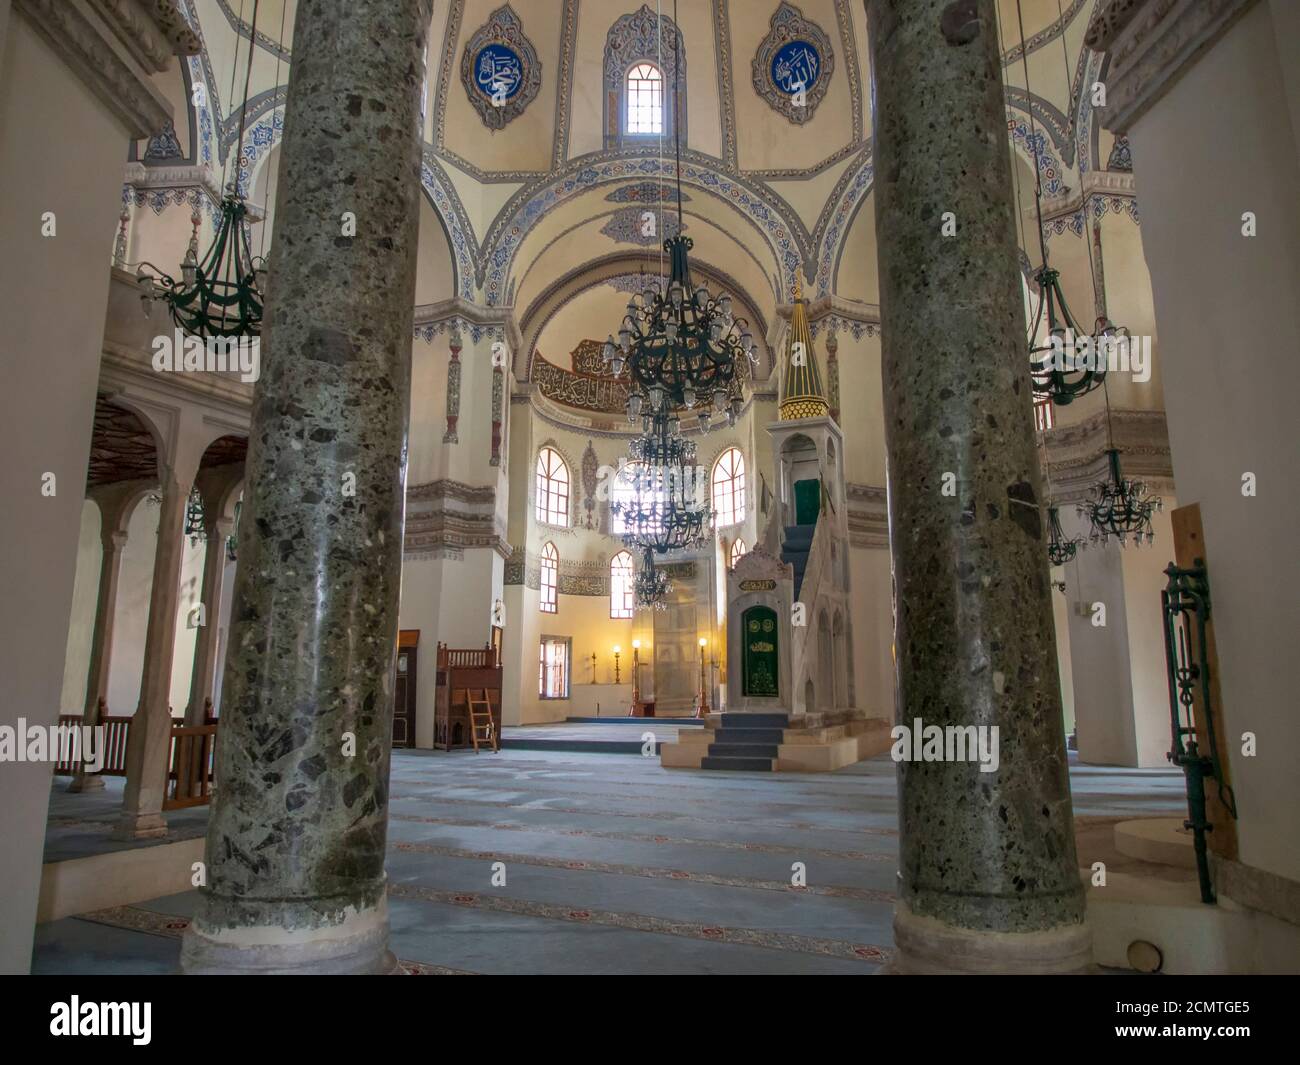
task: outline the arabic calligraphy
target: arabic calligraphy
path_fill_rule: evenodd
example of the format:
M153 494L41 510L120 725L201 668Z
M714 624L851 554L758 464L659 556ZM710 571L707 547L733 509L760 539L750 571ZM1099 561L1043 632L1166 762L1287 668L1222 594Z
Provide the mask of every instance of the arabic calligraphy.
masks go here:
M476 56L475 67L475 80L478 88L487 96L506 101L518 93L523 83L523 66L520 57L512 50L504 45L493 43L485 46Z
M785 44L776 52L772 62L772 79L776 86L787 95L792 95L801 90L808 90L816 83L821 67L820 55L808 41L795 40Z

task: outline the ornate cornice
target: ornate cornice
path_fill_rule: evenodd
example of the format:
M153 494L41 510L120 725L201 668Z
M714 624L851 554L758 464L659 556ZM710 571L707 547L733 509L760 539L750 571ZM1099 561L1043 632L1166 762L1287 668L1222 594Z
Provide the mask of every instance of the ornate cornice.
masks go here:
M886 489L882 487L852 483L845 484L848 507L847 519L850 544L854 547L889 548L888 511Z
M495 506L496 490L493 486L487 485L481 486L471 485L449 479L440 479L435 481L407 487L406 497L408 501L451 501L463 504L490 508Z
M1132 124L1173 87L1182 73L1258 0L1110 0L1095 14L1085 37L1085 44L1094 51L1110 53L1111 63L1107 79L1107 107L1098 109L1104 126L1115 133L1127 133Z
M131 139L144 139L160 132L174 116L170 104L149 79L149 75L166 69L165 57L160 65L147 65L135 56L141 50L146 57L157 55L161 46L156 40L151 46L126 49L134 64L119 52L121 44L114 41L130 31L121 24L124 17L154 27L155 36L164 33L139 4L116 13L117 5L109 5L107 10L94 10L87 0L16 0L15 7L27 17L34 28L126 129Z
M496 513L496 490L491 486L475 486L445 479L408 488L404 546L406 557L445 558L460 558L465 550L493 549L505 559L510 558L510 546L505 536L505 530Z
M1103 409L1076 423L1058 427L1045 433L1052 497L1058 504L1074 504L1088 499L1092 487L1108 475L1106 451L1109 446L1107 412ZM1174 490L1173 472L1164 411L1111 409L1110 428L1114 445L1120 452L1125 475L1142 480L1155 492ZM1041 462L1044 444L1039 442Z
M416 337L431 343L434 336L449 332L459 332L472 343L477 343L485 337L496 340L504 340L511 352L517 351L521 343L521 337L512 307L487 308L463 298L455 297L432 304L417 305L414 312L413 331Z
M161 73L167 70L172 56L199 54L200 40L184 20L173 0L89 0L90 6L100 13L135 59L152 72Z

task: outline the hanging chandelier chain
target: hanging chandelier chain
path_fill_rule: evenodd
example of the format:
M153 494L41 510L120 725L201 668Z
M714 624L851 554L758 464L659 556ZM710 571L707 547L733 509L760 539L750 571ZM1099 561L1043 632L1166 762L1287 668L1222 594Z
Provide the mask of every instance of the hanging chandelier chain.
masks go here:
M1035 192L1035 201L1038 235L1044 268L1048 266L1048 257L1043 225L1041 202L1042 198L1041 165L1038 143L1038 135L1033 110L1033 99L1030 82L1021 0L1017 0L1017 14L1022 63L1025 80L1025 89L1030 122L1031 144L1034 160Z
M252 21L250 29L249 50L246 66L243 100L241 106L238 137L235 145L236 157L236 168L235 179L237 184L239 177L239 167L242 156L242 150L243 140L246 129L246 120L251 81L251 72L256 43L256 31L258 12L260 0L254 0Z
M673 0L673 37L674 59L673 84L673 129L675 153L677 208L678 218L678 236L683 232L683 206L681 168L681 153L680 148L681 140L679 106L680 92L679 85L681 61L680 54L680 31L678 21L678 13L677 0ZM660 36L662 41L662 30Z

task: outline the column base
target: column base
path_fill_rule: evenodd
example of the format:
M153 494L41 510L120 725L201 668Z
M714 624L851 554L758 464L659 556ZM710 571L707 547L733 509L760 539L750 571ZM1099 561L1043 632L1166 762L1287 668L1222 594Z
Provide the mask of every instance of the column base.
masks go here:
M65 791L75 793L102 790L105 786L103 778L98 774L79 774L73 776Z
M112 832L112 839L123 841L164 838L168 833L168 826L161 814L155 813L148 814L134 813L124 811L120 817Z
M960 928L935 919L914 915L902 901L897 901L893 923L896 953L882 972L896 975L927 974L1084 974L1096 971L1092 956L1091 933L1087 924L1069 925L1032 933L989 932Z
M290 929L268 925L216 929L204 928L200 917L195 919L184 934L181 953L181 971L191 975L279 975L302 974L337 975L396 975L404 973L389 946L389 927L385 899L378 907L350 914L341 924L305 929Z

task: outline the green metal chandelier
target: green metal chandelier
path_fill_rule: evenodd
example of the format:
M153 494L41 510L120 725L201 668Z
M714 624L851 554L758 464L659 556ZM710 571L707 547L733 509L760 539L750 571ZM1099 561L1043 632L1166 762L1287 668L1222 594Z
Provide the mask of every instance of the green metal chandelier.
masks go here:
M1049 539L1047 551L1049 563L1053 566L1062 566L1074 559L1080 547L1086 546L1083 538L1072 538L1065 535L1060 521L1059 508L1055 505L1048 505Z
M1129 341L1128 329L1114 325L1104 313L1098 314L1091 330L1084 329L1070 310L1060 283L1060 273L1049 265L1042 213L1043 194L1040 153L1041 136L1031 107L1029 111L1030 134L1035 176L1035 210L1042 264L1033 275L1040 296L1028 333L1031 385L1035 397L1063 406L1101 386L1105 378L1111 351ZM1016 2L1026 94L1031 97L1026 43L1020 0ZM1095 302L1101 310L1091 238L1085 232ZM1065 61L1066 98L1071 99L1074 93L1067 54ZM1084 227L1088 224L1089 200L1085 197L1081 208ZM1034 342L1036 337L1043 338L1037 346Z
M266 276L266 259L253 256L246 221L248 209L238 185L238 162L244 139L259 0L254 0L243 96L238 135L230 150L236 161L236 176L227 181L212 244L201 261L198 256L198 216L196 207L194 231L182 263L180 280L145 261L139 265L136 275L146 316L154 301L166 302L174 324L186 333L204 339L212 337L260 337Z
M266 270L265 260L252 255L246 224L247 205L231 183L223 200L217 230L212 244L201 262L197 259L197 229L181 264L181 279L177 280L149 263L141 263L136 272L147 314L152 301L166 302L174 324L188 334L200 337L260 337Z
M683 235L679 101L680 54L674 66L673 125L676 168L677 223L675 234L662 242L669 259L669 276L666 290L655 280L630 299L616 339L610 333L601 354L615 377L622 376L625 365L631 377L627 413L633 422L639 416L648 419L655 417L696 419L702 431L710 427L713 413L724 415L732 425L743 407L741 366L756 358L754 340L745 319L734 317L730 295L712 296L706 285L693 283L688 255L694 241Z
M1152 515L1163 510L1163 499L1149 495L1144 482L1127 479L1122 476L1118 449L1112 447L1107 450L1109 478L1093 486L1093 499L1078 505L1078 514L1087 518L1092 528L1090 539L1103 544L1114 538L1122 548L1131 539L1135 546L1141 546L1144 538L1149 545L1153 540Z

